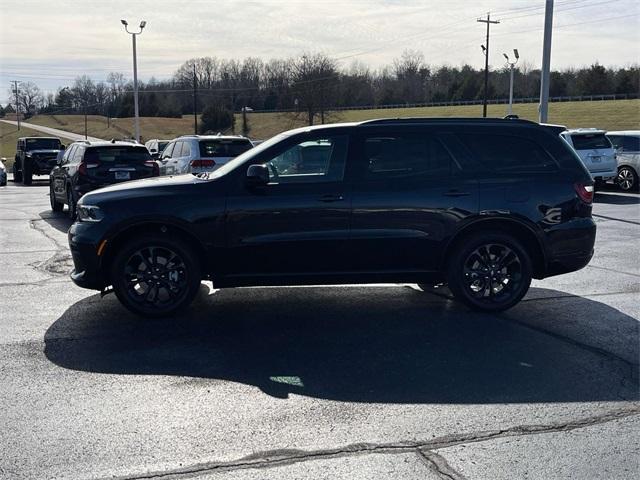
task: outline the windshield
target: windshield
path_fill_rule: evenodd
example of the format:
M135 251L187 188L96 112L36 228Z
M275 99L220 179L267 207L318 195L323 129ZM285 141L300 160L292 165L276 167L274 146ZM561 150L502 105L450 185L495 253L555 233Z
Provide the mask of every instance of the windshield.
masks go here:
M26 150L38 150L40 149L45 150L60 149L61 143L59 139L47 138L35 138L31 139L26 139Z
M201 140L199 143L200 155L202 158L223 157L236 157L241 154L252 148L253 146L250 141L244 139L240 140L224 139L214 139L210 140Z
M613 147L610 142L602 132L597 134L590 134L572 135L571 139L576 150L608 149Z
M247 151L226 163L212 173L210 178L218 178L236 169L248 161L255 156L281 141L290 136L292 134L284 132L277 135L255 147Z
M112 163L127 163L142 162L152 159L146 147L134 146L106 146L104 147L96 147L87 149L84 159L89 162Z
M159 142L158 143L158 152L161 153L167 145L168 145L169 141L161 141Z

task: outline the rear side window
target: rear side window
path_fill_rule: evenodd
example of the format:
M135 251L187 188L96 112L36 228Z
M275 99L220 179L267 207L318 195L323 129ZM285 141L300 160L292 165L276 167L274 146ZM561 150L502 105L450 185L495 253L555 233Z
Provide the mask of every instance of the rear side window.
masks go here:
M522 137L507 135L479 134L462 134L458 136L479 162L485 167L496 172L543 172L557 170L558 166L551 156L541 147L533 141Z
M640 137L624 136L622 139L622 150L625 152L640 152Z
M210 140L200 140L199 143L200 156L204 158L217 157L235 157L251 149L253 146L250 141L242 139L212 139Z
M364 154L366 165L365 179L403 178L421 176L425 175L431 177L443 177L449 175L453 159L439 141L434 138L420 134L402 134L400 135L368 137L364 142Z
M85 155L85 161L96 161L102 163L132 163L143 162L152 159L148 151L145 147L129 146L105 146L103 147L98 147L88 148Z
M574 147L577 150L607 149L612 148L611 142L607 138L603 133L598 134L589 134L571 135L571 139Z

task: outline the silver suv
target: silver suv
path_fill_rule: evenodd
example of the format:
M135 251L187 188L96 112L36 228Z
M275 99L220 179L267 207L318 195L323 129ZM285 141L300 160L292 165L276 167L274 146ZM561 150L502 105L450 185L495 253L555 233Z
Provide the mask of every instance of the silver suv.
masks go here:
M621 189L625 191L637 191L639 186L640 160L640 129L633 131L611 131L606 134L608 138L616 149L618 168L618 173L616 182Z
M188 135L179 137L171 141L162 152L160 160L160 175L172 175L186 173L194 173L211 172L254 146L248 138L240 136L204 135Z
M614 178L618 175L615 149L609 140L605 135L606 131L593 128L568 129L560 134L574 149L596 182L602 183Z

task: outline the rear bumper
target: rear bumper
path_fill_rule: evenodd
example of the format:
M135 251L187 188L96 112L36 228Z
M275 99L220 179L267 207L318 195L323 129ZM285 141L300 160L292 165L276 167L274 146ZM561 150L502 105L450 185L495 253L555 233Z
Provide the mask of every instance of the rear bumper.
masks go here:
M590 261L594 253L594 247L596 235L596 225L592 218L577 218L571 221L558 225L547 233L549 241L549 253L545 277L567 273L579 270L585 267Z

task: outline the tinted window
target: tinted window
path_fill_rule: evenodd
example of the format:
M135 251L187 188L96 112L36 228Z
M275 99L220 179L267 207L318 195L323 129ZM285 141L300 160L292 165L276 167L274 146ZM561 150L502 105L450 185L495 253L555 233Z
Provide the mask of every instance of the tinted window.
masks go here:
M200 140L199 144L200 156L203 157L235 157L251 149L252 145L247 139L211 139L209 140Z
M614 147L618 149L622 148L622 138L624 137L619 136L615 136L607 135L607 137Z
M497 172L543 172L557 169L557 164L538 144L526 138L514 136L485 134L460 134L460 138L479 162L485 167Z
M364 140L364 154L367 167L365 179L410 177L424 175L435 177L449 176L452 163L451 157L447 151L437 139L420 134L404 134L402 135L369 137Z
M589 134L571 135L571 139L574 147L577 151L578 150L607 149L612 148L611 142L607 139L605 135L601 133L597 134Z
M170 142L164 141L160 142L158 142L158 147L157 145L158 152L162 152L164 149L169 143Z
M59 149L61 144L58 139L40 138L36 138L32 139L26 139L26 144L27 150L31 150L44 149L42 150L51 149Z
M347 136L337 136L327 138L304 141L286 150L266 163L270 172L270 183L311 183L340 181L343 179L347 149Z
M640 137L624 136L622 140L623 151L628 152L640 152Z
M135 146L105 146L103 147L96 147L88 148L84 159L89 162L96 161L102 163L128 163L143 162L152 159L148 151L145 147Z

